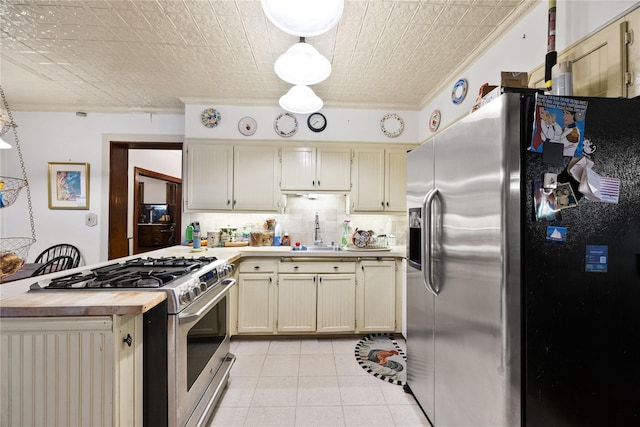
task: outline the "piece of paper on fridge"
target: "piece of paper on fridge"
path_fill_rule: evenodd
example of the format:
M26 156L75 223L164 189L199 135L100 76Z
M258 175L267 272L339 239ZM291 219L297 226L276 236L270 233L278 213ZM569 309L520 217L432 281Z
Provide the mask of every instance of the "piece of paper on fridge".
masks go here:
M582 156L586 113L588 102L583 100L554 96L536 94L536 104L534 118L533 134L529 150L536 152L544 152L544 143L559 143L563 145L563 156L576 157Z
M616 178L602 177L589 168L584 170L583 177L580 182L579 191L585 195L590 200L617 204L619 201L620 180Z

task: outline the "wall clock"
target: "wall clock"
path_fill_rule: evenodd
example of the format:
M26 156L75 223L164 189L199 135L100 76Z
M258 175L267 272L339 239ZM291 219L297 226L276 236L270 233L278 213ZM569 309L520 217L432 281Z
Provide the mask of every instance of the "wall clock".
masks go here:
M216 127L220 123L221 119L221 114L216 109L212 108L206 108L201 114L201 121L204 126L210 128Z
M457 105L461 103L465 98L467 93L468 87L468 83L466 79L459 79L454 85L452 91L452 102Z
M441 114L440 110L434 110L431 114L431 116L429 122L429 128L431 132L435 132L438 128L441 120Z
M326 117L322 114L318 112L309 115L307 121L309 129L315 132L320 132L324 130L327 126L327 122Z
M382 131L385 135L389 137L394 138L398 136L403 133L404 127L404 122L402 118L398 115L394 113L390 113L384 115L380 122L380 126Z
M298 128L298 121L292 113L282 113L275 118L274 125L274 129L279 136L286 137L290 137L296 133Z
M256 120L251 117L242 117L238 123L238 129L240 133L246 136L252 135L256 132L257 128L257 124Z

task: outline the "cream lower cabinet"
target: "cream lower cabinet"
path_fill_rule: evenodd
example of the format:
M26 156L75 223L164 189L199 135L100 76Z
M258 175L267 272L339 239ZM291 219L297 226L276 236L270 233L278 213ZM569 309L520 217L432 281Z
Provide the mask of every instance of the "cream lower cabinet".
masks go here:
M361 332L376 332L395 331L398 325L397 318L397 293L396 278L397 274L396 261L390 260L363 260L358 263L357 274L357 330Z
M300 332L311 332L316 331L316 323L317 285L318 277L314 274L280 274L278 278L278 305L277 328L278 332L287 332L291 333Z
M272 260L250 259L241 262L238 271L238 294L237 333L275 333L275 307L276 295L275 291L276 283L276 262Z
M143 374L142 351L142 315L117 316L29 318L2 318L0 360L2 384L2 401L0 409L0 426L52 425L101 426L120 426L125 427L142 425L142 384ZM130 336L131 346L125 341Z
M318 287L317 318L317 332L355 332L355 307L356 285L354 274L328 274L326 275L319 275Z

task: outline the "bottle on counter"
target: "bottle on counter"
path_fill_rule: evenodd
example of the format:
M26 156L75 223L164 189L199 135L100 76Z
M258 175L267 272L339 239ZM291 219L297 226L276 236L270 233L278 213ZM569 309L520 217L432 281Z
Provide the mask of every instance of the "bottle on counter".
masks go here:
M273 245L275 246L279 246L281 245L282 231L280 223L276 223L275 228L274 234L274 238Z
M186 227L185 238L185 239L187 242L188 243L193 241L193 226L194 225L190 224Z
M194 222L192 236L193 234L193 248L196 249L201 247L201 231L200 229L199 222Z
M291 244L290 240L289 235L288 233L285 233L281 240L281 246L290 246Z

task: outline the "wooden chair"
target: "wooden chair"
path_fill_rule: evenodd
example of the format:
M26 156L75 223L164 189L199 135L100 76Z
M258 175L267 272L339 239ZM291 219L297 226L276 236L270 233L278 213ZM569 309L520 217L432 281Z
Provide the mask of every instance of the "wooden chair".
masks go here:
M74 259L70 256L62 256L56 257L46 262L32 273L31 277L36 276L42 275L65 270L73 268Z
M61 256L67 256L71 257L73 261L71 266L68 268L74 268L79 266L81 256L78 248L70 244L57 244L47 249L37 256L35 263L47 263L48 261Z

